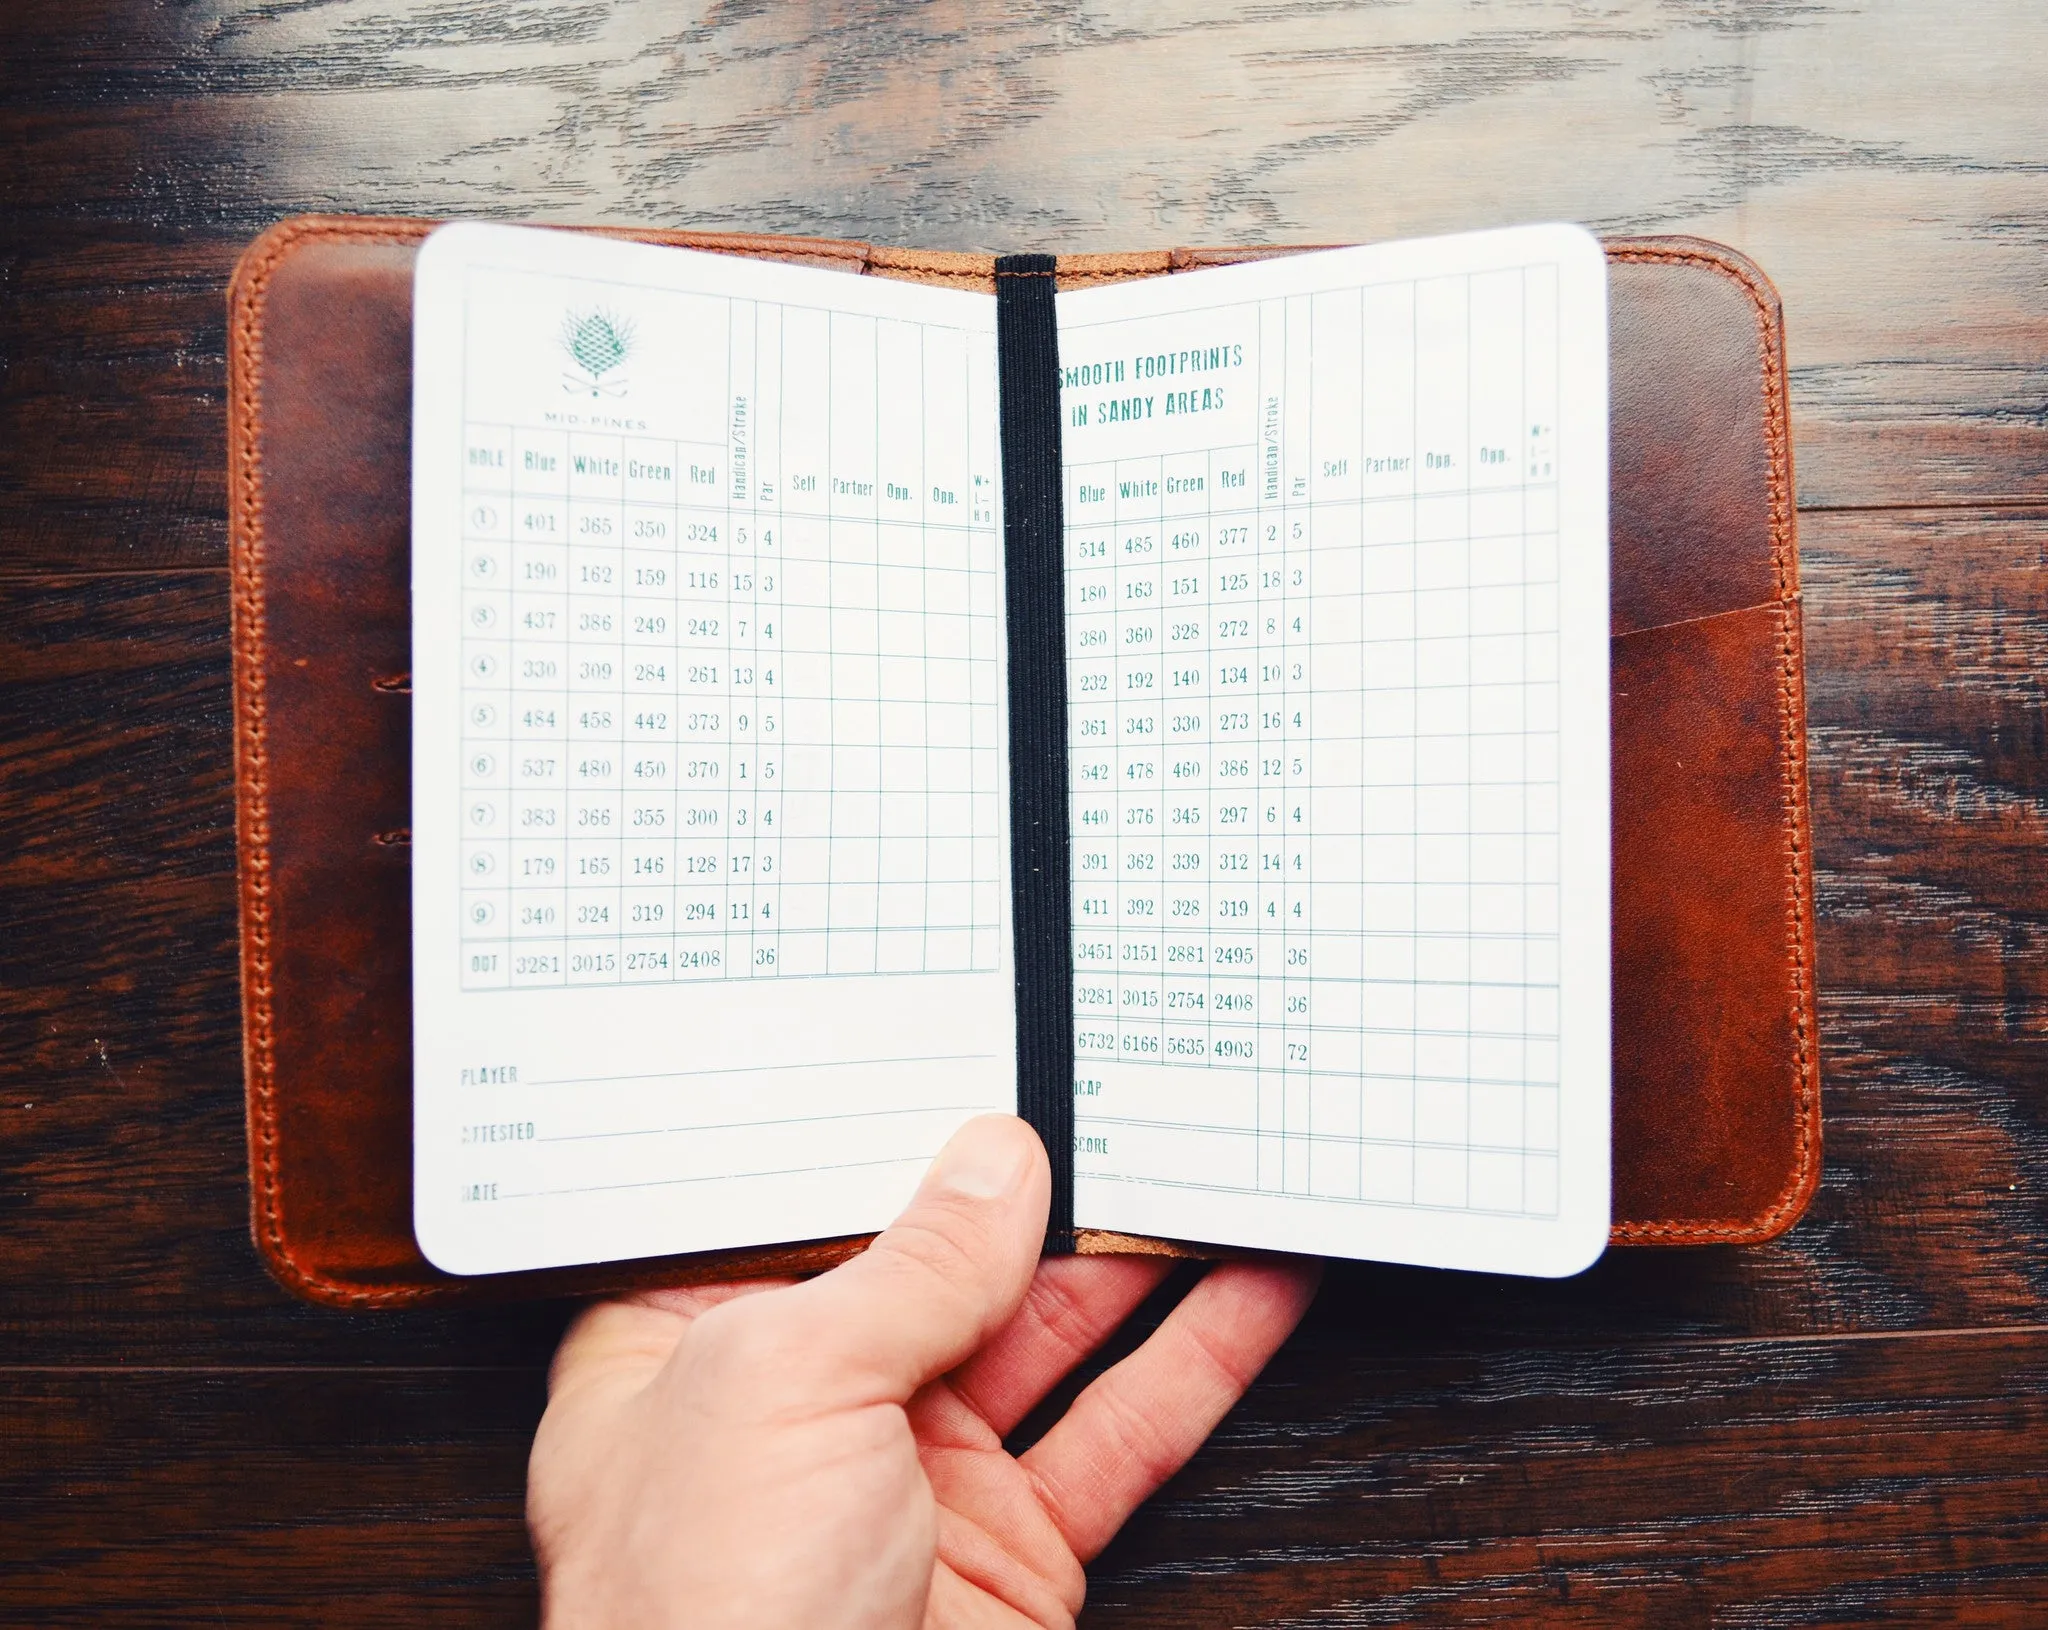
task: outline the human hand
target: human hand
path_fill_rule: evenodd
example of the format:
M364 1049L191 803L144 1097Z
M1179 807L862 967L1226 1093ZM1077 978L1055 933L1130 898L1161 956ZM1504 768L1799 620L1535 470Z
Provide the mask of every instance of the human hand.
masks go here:
M1138 1306L1171 1267L1156 1257L1039 1258L1051 1185L1043 1148L1023 1121L993 1114L967 1123L940 1154L908 1208L863 1254L816 1278L650 1292L590 1307L569 1329L553 1364L549 1402L531 1455L528 1506L547 1623L561 1630L586 1627L1068 1626L1082 1605L1085 1564L1102 1550L1134 1508L1192 1455L1300 1319L1320 1277L1315 1264L1226 1264L1212 1269L1138 1350L1095 1380L1044 1438L1019 1457L1005 1452L1003 1437Z

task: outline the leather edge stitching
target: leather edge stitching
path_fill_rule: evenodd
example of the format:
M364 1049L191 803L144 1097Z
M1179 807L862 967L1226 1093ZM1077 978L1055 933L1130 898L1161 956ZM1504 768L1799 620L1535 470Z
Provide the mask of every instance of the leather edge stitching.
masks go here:
M249 1135L259 1180L254 1186L252 1232L269 1265L286 1286L325 1304L360 1308L390 1306L431 1299L435 1286L369 1291L329 1277L301 1263L285 1234L280 1193L271 938L271 874L266 737L263 497L260 440L262 381L262 316L270 281L284 259L305 243L329 240L398 244L417 242L426 224L393 219L307 216L274 225L236 268L229 287L229 409L232 689L237 775L237 816L244 1059Z
M1813 982L1806 949L1812 926L1807 871L1810 836L1805 799L1805 757L1795 522L1781 326L1755 273L1736 259L1702 247L1682 249L1620 242L1604 246L1610 261L1691 264L1734 280L1749 298L1757 323L1762 397L1769 453L1768 482L1773 559L1781 615L1779 693L1782 776L1790 822L1786 909L1791 980L1790 1005L1798 1072L1797 1145L1794 1168L1778 1198L1752 1218L1673 1222L1617 1221L1610 1226L1610 1242L1737 1243L1765 1241L1785 1229L1804 1209L1818 1184L1816 1123L1819 1111Z
M299 1263L284 1235L280 1208L271 996L268 812L264 720L261 464L258 437L261 415L261 314L270 278L292 249L323 240L400 244L417 243L431 223L401 218L311 216L273 226L254 261L238 265L230 289L230 515L238 825L245 875L241 881L244 1041L252 1140L261 1132L258 1244L296 1287L324 1302L357 1307L391 1306L434 1299L446 1291L431 1285L370 1292L324 1276ZM1696 265L1735 280L1749 297L1758 323L1763 396L1770 455L1771 532L1783 625L1780 684L1781 742L1792 825L1787 901L1794 1023L1800 1083L1798 1156L1787 1190L1764 1212L1750 1219L1612 1223L1611 1244L1661 1238L1678 1243L1729 1243L1770 1238L1808 1201L1814 1186L1813 1123L1818 1097L1812 1053L1810 980L1805 955L1805 823L1797 786L1804 781L1804 750L1798 729L1800 685L1795 562L1781 335L1757 281L1738 261L1706 251L1618 243L1604 246L1609 260ZM1062 283L1128 281L1147 273L1094 271L1058 275Z
M229 284L229 486L234 729L237 778L238 885L247 1127L259 1181L252 1194L252 1235L275 1275L288 1287L323 1305L360 1309L397 1307L447 1299L460 1284L425 1283L371 1290L330 1277L300 1261L284 1230L280 1192L270 933L270 867L265 727L262 490L260 447L263 307L270 280L286 257L305 244L326 241L400 245L418 244L437 223L428 218L310 215L282 220L262 234L235 268ZM853 258L868 272L866 245Z

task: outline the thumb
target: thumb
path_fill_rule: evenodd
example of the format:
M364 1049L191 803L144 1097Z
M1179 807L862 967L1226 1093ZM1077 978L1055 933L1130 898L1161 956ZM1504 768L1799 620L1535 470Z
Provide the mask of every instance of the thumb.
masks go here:
M797 1318L820 1378L849 1405L882 1401L906 1402L917 1388L963 1361L1013 1316L1029 1287L1042 1247L1049 1206L1050 1172L1044 1149L1028 1124L1013 1116L991 1114L968 1121L942 1149L906 1210L862 1255L786 1293L782 1311Z

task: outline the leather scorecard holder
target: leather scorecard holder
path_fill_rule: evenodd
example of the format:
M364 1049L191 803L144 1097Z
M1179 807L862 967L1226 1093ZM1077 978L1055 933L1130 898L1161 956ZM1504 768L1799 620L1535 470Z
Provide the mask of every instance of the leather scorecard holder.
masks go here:
M474 1296L543 1296L817 1269L858 1250L862 1240L826 1241L464 1280L439 1273L421 1257L412 1234L409 852L410 451L412 263L430 221L308 216L276 225L245 252L230 286L229 458L241 966L253 1239L286 1288L323 1304L370 1308ZM1820 1130L1800 611L1780 303L1768 281L1741 255L1696 239L1609 241L1612 393L1613 1241L1618 1244L1749 1243L1773 1237L1801 1214L1819 1177ZM613 236L992 292L994 258L817 239L622 230ZM1289 250L1185 250L1059 258L1065 288L1190 270ZM1216 1252L1081 1230L1080 1251Z

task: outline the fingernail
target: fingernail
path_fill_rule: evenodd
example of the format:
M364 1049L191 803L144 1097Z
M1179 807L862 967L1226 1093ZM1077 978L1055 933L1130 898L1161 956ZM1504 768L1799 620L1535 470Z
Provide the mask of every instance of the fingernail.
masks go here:
M991 1199L1014 1193L1022 1183L1032 1155L1028 1139L1019 1135L1018 1124L1011 1118L987 1116L974 1119L961 1128L939 1153L928 1180L932 1184L972 1198Z

